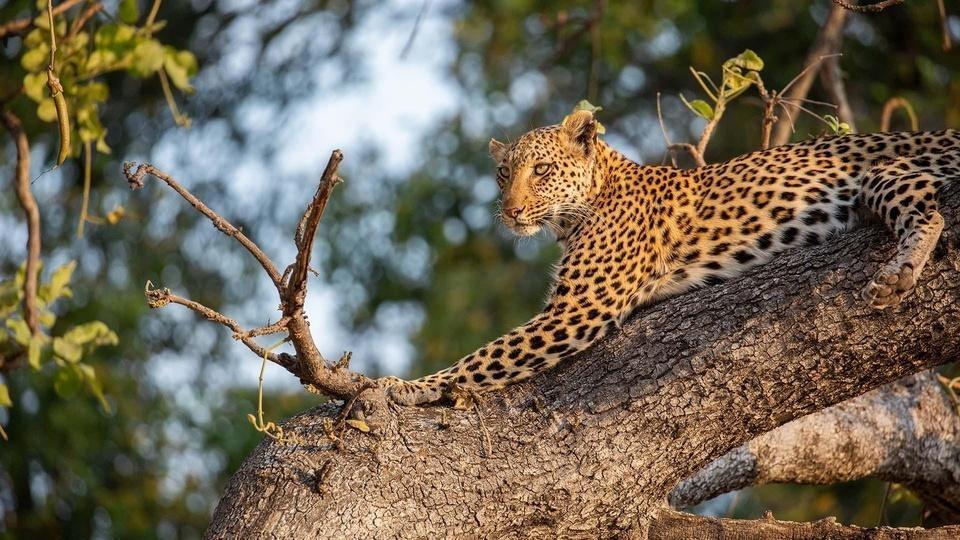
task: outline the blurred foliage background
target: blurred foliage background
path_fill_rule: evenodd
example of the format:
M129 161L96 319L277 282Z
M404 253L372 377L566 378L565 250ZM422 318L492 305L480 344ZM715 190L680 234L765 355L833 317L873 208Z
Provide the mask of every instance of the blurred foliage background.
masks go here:
M119 172L122 160L145 159L166 170L259 242L282 266L293 257L292 230L332 148L345 148L344 178L321 225L309 308L317 341L332 358L345 348L355 351L355 366L369 373L421 374L441 368L539 309L558 250L547 238L515 241L495 221L497 191L485 141L517 136L529 128L558 121L583 97L601 106L607 141L639 161L660 163L666 149L657 119L656 94L661 92L663 115L674 142L693 140L703 125L678 99L699 93L688 66L716 75L722 62L750 47L766 61L763 78L769 88L780 88L798 73L831 4L826 0L639 0L634 2L393 0L388 2L195 0L161 3L153 36L169 48L192 51L198 63L192 94L175 93L174 99L193 127L171 114L160 80L127 67L94 77L110 90L98 108L107 152L94 155L90 215L119 218L88 226L82 238L75 236L83 189L82 160L73 158L53 172L58 132L26 94L4 105L22 119L33 150L32 186L43 215L43 261L47 270L76 259L71 298L57 304L58 325L102 320L120 339L84 360L96 370L108 407L85 392L59 392L51 369L18 369L1 373L13 401L0 420L10 439L0 443L0 535L11 538L199 538L227 478L261 437L244 420L255 408L257 359L231 341L228 333L175 306L150 313L142 294L147 279L226 312L252 327L277 318L268 283L244 254L170 192L157 185L131 195ZM849 18L842 47L847 89L860 131L877 130L882 105L899 95L913 103L923 128L960 127L960 52L943 52L937 3L930 0ZM875 480L830 487L770 486L725 496L701 506L704 512L756 518L769 508L780 518L804 520L833 515L846 522L875 526L886 486ZM713 162L755 149L760 141L761 102L749 93L730 106L705 157ZM11 188L0 189L0 279L12 279L25 257L26 226ZM265 406L270 419L282 418L317 403L281 370L268 370ZM19 59L28 45L25 32L3 38L0 96L9 96L31 76ZM886 514L893 525L917 525L920 511L910 494L894 486ZM130 18L130 2L105 1L87 25L91 31ZM0 0L0 24L40 14L33 0ZM4 132L0 165L6 183L14 164L13 144ZM794 139L824 132L820 122L802 115ZM947 2L952 36L960 36L960 7ZM136 2L141 23L154 2ZM818 83L809 97L827 99Z

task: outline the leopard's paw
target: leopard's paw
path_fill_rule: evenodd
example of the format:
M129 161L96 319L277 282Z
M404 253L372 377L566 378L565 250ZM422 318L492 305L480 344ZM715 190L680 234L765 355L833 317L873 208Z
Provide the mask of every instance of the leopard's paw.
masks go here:
M396 404L410 406L426 404L440 400L444 395L442 389L437 385L435 385L412 381L408 381L394 377L384 377L377 380L385 390L389 398Z
M890 263L876 273L873 279L863 290L863 298L870 306L876 309L883 309L897 305L912 292L916 285L916 276L912 265L908 263L899 266Z

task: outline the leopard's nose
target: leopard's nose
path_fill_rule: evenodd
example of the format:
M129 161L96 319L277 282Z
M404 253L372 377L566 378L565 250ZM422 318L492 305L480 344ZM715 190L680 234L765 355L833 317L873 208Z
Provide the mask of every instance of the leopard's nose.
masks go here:
M509 217L515 219L523 212L525 206L521 206L517 207L504 208L504 214Z

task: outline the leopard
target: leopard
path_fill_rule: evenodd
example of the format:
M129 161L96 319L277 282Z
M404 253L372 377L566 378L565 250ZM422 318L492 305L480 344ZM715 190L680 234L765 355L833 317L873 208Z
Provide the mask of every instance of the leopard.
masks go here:
M467 355L446 369L412 381L388 376L380 380L391 399L401 405L423 405L459 395L490 392L537 375L584 350L620 326L636 309L696 288L728 280L791 249L819 245L850 228L877 218L897 236L897 254L882 266L862 290L862 301L879 310L895 307L911 294L940 237L945 222L938 209L938 196L944 185L960 176L960 132L952 130L831 135L757 151L730 160L689 169L636 163L606 143L598 134L598 123L593 112L582 110L569 115L559 124L533 129L512 142L488 141L501 193L500 219L514 234L525 238L545 229L554 235L562 251L544 308L525 323Z

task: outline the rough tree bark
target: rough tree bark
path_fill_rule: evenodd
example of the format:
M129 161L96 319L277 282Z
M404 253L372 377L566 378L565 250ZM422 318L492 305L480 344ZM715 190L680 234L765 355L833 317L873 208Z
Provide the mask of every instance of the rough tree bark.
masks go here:
M953 188L945 194L942 209L948 225L938 258L926 269L916 293L897 310L873 312L860 301L860 291L874 271L895 252L890 235L876 227L859 229L820 247L793 251L735 281L683 295L643 310L614 335L550 373L483 399L477 408L459 412L445 407L405 408L366 418L375 430L367 435L336 422L341 406L331 402L286 421L287 442L263 441L231 479L207 533L207 538L292 537L318 536L360 538L472 536L518 538L665 536L675 515L663 507L672 487L729 450L794 419L867 392L879 386L956 358L960 347L960 301L960 257L955 249L943 250L960 235L960 197ZM905 532L900 538L929 538L960 533L959 528Z
M932 524L960 523L960 419L955 404L944 390L935 372L924 372L884 386L858 397L796 420L760 436L722 456L677 486L670 495L670 505L676 508L686 508L724 493L752 485L776 483L828 484L874 476L910 487L923 501L933 517Z

